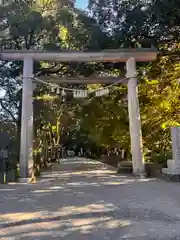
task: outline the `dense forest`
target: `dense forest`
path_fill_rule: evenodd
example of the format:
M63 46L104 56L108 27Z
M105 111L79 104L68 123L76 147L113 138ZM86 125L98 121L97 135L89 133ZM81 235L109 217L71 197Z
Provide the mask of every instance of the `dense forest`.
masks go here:
M67 1L46 0L6 1L1 1L0 10L0 49L28 49L62 51L68 50L99 51L106 49L156 47L159 52L157 60L149 64L138 64L139 94L144 151L146 161L165 162L171 151L171 143L169 127L180 123L179 105L180 97L179 83L180 75L180 1L176 0L153 1L141 0L89 0L88 10L84 12L76 8ZM130 142L127 103L127 86L119 84L111 88L109 94L98 98L92 97L81 100L74 99L68 93L64 96L52 92L52 85L37 84L34 94L34 151L36 166L46 165L46 151L45 146L53 147L59 144L82 146L89 149L98 155L98 149L108 149L118 145L130 155ZM0 89L4 94L0 101L1 126L14 126L6 128L16 140L17 160L18 156L21 110L22 83L20 79L22 75L22 62L0 62ZM51 74L61 77L69 76L73 77L82 76L86 77L94 75L109 74L120 76L124 76L124 63L103 63L99 64L91 63L59 63L55 62L49 63L41 62L35 64L34 74L38 76L46 76ZM89 86L81 84L73 87L79 89L91 88L95 89L101 86L97 84ZM71 84L63 87L72 88Z

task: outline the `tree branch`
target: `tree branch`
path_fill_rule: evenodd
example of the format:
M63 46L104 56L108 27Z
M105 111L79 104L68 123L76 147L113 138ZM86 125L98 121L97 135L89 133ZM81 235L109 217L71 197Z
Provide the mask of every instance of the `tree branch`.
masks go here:
M56 69L53 69L59 64L55 63L54 64L54 65L48 68L44 68L43 70L43 68L35 75L37 76L41 76L47 74L55 74L61 71L65 65L63 65L60 67Z
M17 122L17 120L14 116L12 112L3 104L3 100L0 100L0 103L3 110L7 112L15 123Z

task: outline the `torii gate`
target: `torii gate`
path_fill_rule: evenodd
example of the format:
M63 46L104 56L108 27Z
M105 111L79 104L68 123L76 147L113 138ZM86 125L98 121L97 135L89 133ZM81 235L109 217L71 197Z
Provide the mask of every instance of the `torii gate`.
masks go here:
M150 62L156 59L158 50L149 48L140 48L136 49L107 50L99 52L55 52L35 51L27 50L23 51L5 50L0 51L0 60L19 61L24 61L23 70L23 83L22 106L21 132L20 155L20 178L25 179L29 178L29 171L32 167L33 161L32 157L33 143L33 102L32 98L33 94L33 86L32 82L33 74L33 61L48 61L71 62L126 62L126 72L127 70L126 78L128 78L128 101L129 123L131 142L131 148L133 169L133 173L138 176L145 174L142 144L141 124L140 117L138 94L138 85L136 75L136 62ZM75 79L74 84L81 83L85 84L92 83L111 83L120 79L109 77L109 79L100 77L96 79L90 78L86 79ZM73 83L72 79L61 79L60 84L65 83ZM123 78L121 82L125 82Z

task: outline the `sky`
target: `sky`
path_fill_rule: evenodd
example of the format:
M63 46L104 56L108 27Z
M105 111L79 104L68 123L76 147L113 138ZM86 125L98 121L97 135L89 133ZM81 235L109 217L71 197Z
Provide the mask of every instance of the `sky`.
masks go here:
M89 0L76 0L76 6L79 8L83 9L87 7L88 1Z

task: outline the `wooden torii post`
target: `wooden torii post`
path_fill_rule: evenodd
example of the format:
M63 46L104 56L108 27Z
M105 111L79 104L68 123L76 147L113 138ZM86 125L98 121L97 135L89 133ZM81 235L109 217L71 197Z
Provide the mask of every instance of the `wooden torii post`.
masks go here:
M129 120L131 143L131 148L133 168L133 173L136 175L140 175L145 173L143 154L142 143L141 125L140 116L138 96L138 85L136 75L136 62L150 62L156 59L158 50L149 48L143 48L141 49L130 49L110 50L106 50L99 52L56 52L34 51L24 51L4 50L0 51L0 59L3 60L15 61L19 60L24 62L23 69L23 84L22 107L21 132L20 163L20 177L23 179L27 179L33 164L32 154L33 146L33 104L32 100L33 92L32 80L33 76L33 61L47 61L70 62L125 62L126 64L128 91L128 102ZM85 79L76 79L73 83L73 79L61 79L61 83L69 83L74 84L102 83L111 83L117 81L117 78L109 77L109 79L100 77L96 79L91 78ZM126 81L122 78L122 82Z

